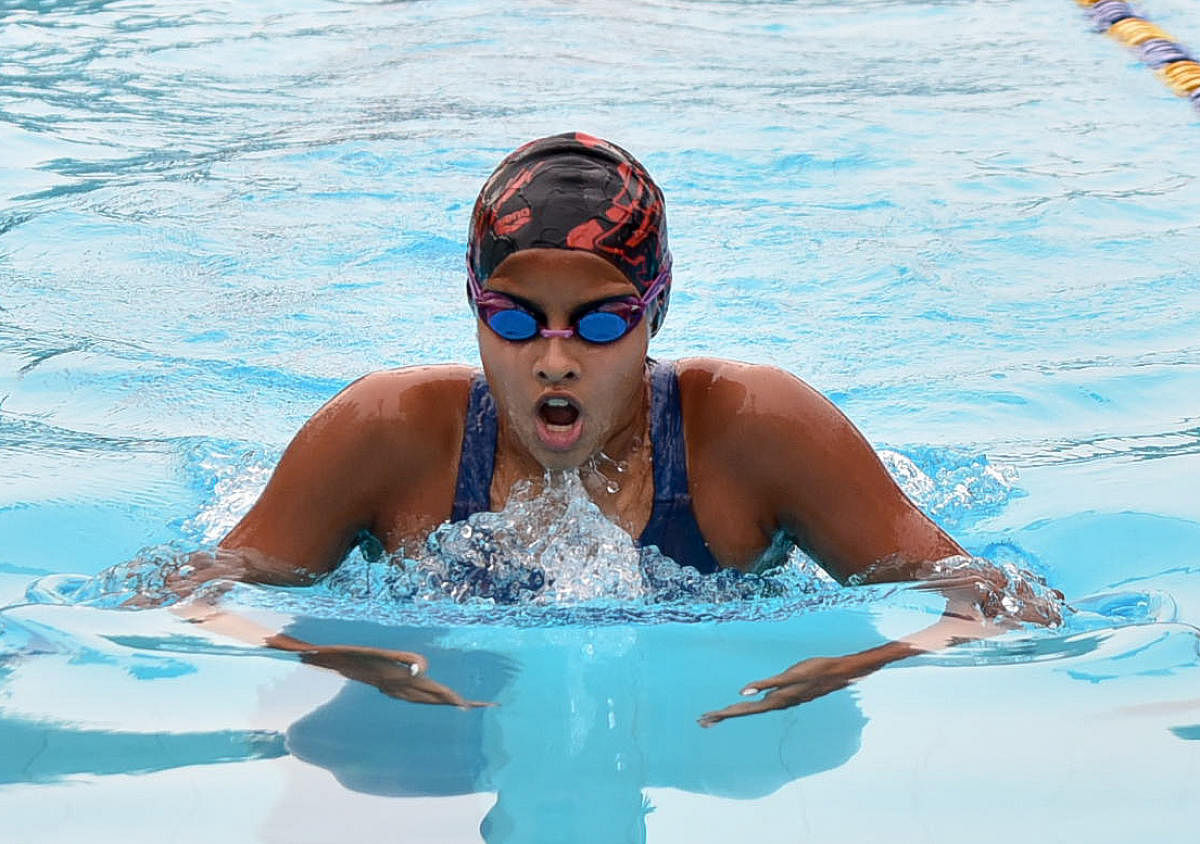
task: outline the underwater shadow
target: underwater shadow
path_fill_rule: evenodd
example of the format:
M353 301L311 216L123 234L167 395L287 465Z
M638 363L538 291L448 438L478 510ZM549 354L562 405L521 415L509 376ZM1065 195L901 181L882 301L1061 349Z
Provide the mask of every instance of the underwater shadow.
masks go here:
M283 735L269 731L224 731L185 733L154 732L141 733L80 729L64 723L0 717L0 785L23 783L51 783L76 775L146 774L181 767L277 758L287 755Z
M841 766L857 753L866 721L852 691L843 690L792 709L728 721L707 730L699 728L696 718L716 701L733 702L740 684L808 656L870 646L882 641L864 613L828 609L781 625L706 624L597 628L567 626L541 629L388 627L372 623L297 619L286 632L307 641L341 641L422 652L430 659L430 675L470 699L499 701L498 708L466 710L396 701L361 683L348 682L333 699L292 724L286 734L287 749L299 759L326 769L345 787L372 795L429 797L495 792L498 800L480 827L488 842L537 840L551 828L556 840L643 840L647 807L644 788L666 787L725 798L758 799L797 779Z

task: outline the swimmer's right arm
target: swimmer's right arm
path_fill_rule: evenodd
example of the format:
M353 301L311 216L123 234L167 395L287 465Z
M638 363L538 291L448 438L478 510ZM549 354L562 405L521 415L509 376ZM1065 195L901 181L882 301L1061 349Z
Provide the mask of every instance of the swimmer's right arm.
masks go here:
M296 654L303 663L335 671L346 678L373 686L388 696L417 703L449 705L465 709L495 705L488 702L465 699L451 688L428 676L428 661L419 653L355 645L318 645L272 630L241 615L220 609L208 600L176 604L170 608L174 614L211 632L250 644Z
M212 580L231 580L285 586L305 585L333 568L348 551L356 533L370 521L369 484L355 485L354 476L367 471L371 435L364 429L355 394L357 381L325 405L304 425L286 449L269 482L250 510L212 551L198 551L189 557L186 565L167 575L166 588L185 598L201 585Z
M381 469L388 457L382 429L386 410L380 376L367 376L344 389L308 420L288 446L257 502L221 542L217 556L242 560L245 576L236 578L278 585L301 585L334 568L348 552L360 530L372 528L385 477ZM405 466L393 466L393 471L402 478Z
M206 581L235 580L285 586L307 584L338 565L362 529L373 529L377 507L389 487L420 475L431 452L421 426L435 416L426 406L430 394L421 389L420 372L375 373L353 383L318 411L302 428L285 452L259 500L213 552L197 552L180 571L167 577L167 587L185 599ZM415 702L471 707L491 705L466 699L428 676L426 658L416 653L353 645L316 645L270 629L215 604L219 593L172 605L171 612L211 632L251 644L297 654L302 662L336 671L344 677L371 685L390 696ZM405 425L406 417L417 417L416 425Z
M400 489L420 488L427 476L443 471L445 444L454 441L440 427L447 390L443 385L470 377L449 368L435 377L420 369L382 371L357 380L332 399L309 419L289 444L258 501L212 552L199 552L191 559L192 571L172 585L183 595L210 579L229 579L278 585L303 585L338 566L363 530L375 532L381 506Z

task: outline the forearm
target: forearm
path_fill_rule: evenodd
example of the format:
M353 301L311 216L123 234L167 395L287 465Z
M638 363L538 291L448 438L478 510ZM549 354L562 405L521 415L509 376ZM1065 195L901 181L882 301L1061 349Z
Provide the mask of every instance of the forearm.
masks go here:
M185 602L170 606L170 611L181 618L208 631L257 646L265 646L288 651L303 652L314 648L310 644L278 632L238 614L221 609L208 602Z
M940 620L928 627L875 647L843 657L843 670L853 679L864 677L885 666L917 655L939 651L947 648L997 635L1008 628L977 616L954 611L948 611Z
M185 602L171 606L170 611L181 618L208 631L254 645L297 654L307 663L335 670L349 677L355 678L342 667L347 659L367 657L381 657L407 665L413 676L426 669L427 663L423 656L412 652L388 650L366 646L342 645L317 645L269 628L242 615L215 607L210 603Z
M216 577L244 582L278 586L299 586L311 584L321 573L310 568L268 555L250 547L230 547L220 546L214 550L193 553L188 559L188 563L198 575L210 573Z
M224 585L217 584L218 591L225 591L230 581L282 586L299 586L313 583L319 572L293 565L247 548L218 548L211 551L200 551L176 558L162 565L155 578L139 587L138 593L126 601L126 606L141 608L160 606L188 598L207 584L224 581Z

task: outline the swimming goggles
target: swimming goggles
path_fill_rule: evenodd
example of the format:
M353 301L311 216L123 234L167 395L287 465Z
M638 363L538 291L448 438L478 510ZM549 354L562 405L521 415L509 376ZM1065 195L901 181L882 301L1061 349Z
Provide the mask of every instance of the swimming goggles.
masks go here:
M567 339L577 335L586 342L593 344L608 344L620 339L636 327L648 311L650 306L671 279L669 262L642 294L610 299L589 305L572 315L570 329L552 329L545 328L545 317L506 294L481 288L472 270L468 267L468 286L471 302L479 317L498 336L511 342L525 342L536 336Z

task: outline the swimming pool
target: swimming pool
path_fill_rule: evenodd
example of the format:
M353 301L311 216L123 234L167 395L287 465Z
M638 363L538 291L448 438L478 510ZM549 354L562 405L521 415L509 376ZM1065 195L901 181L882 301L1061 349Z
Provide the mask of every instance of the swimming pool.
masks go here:
M1073 2L635 3L447 2L144 3L0 2L0 606L0 809L6 841L342 841L352 839L478 841L950 840L1193 840L1200 709L1196 625L1200 620L1200 311L1200 161L1189 153L1197 116L1110 40L1091 34ZM666 191L678 274L671 315L651 348L662 359L707 353L786 366L832 396L907 479L908 487L969 550L1040 571L1079 608L1062 631L1024 634L883 670L847 690L795 709L698 729L696 716L733 700L743 684L811 655L850 652L922 626L936 610L906 594L738 603L643 613L472 619L443 607L380 606L313 594L244 603L312 640L365 642L425 651L438 678L502 706L472 713L409 705L269 653L198 637L165 611L123 612L55 600L54 589L167 542L186 549L213 543L245 508L296 427L348 380L379 367L477 358L462 294L462 249L470 201L492 165L520 140L574 127L614 138L643 159ZM1155 1L1149 17L1189 45L1200 46L1200 21L1186 3Z

